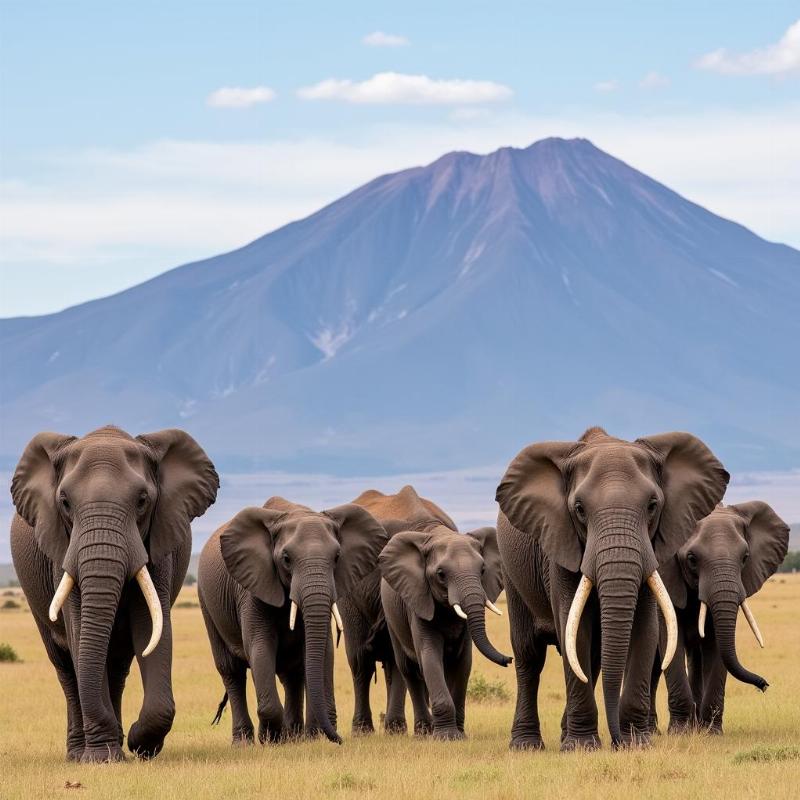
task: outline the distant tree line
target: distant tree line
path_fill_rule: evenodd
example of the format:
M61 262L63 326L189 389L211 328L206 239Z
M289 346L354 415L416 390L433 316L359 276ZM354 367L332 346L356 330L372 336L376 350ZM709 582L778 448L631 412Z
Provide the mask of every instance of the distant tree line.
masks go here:
M778 572L785 573L789 572L800 571L800 551L789 551L781 566L779 567Z

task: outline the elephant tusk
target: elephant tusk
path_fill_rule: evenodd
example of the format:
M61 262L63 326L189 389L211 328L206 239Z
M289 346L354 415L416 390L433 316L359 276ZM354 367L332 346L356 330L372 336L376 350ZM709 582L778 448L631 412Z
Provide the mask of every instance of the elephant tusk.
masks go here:
M698 618L698 630L700 638L705 638L705 626L707 614L707 604L701 601L700 606Z
M502 611L493 603L487 598L485 604L487 608L498 616L502 616Z
M161 603L151 577L145 565L137 572L135 577L145 599L152 621L152 631L150 641L142 653L142 657L146 657L153 652L160 640L163 628L163 615Z
M343 623L336 602L332 603L332 611L333 615L336 625L338 633L343 632Z
M745 599L741 604L741 608L750 627L760 647L765 648L764 640L754 616Z
M290 608L289 625L290 631L293 631L295 627L296 618L298 606L294 600L292 600Z
M675 611L667 590L659 573L656 569L647 579L647 584L653 594L665 620L667 632L667 642L664 657L662 663L662 672L670 665L677 648L677 620Z
M570 607L565 629L565 647L568 663L579 680L584 683L588 683L588 679L582 669L577 654L576 640L581 617L593 585L591 580L583 574Z
M463 619L468 619L467 615L458 603L453 604L453 608L457 615Z
M75 583L74 579L65 571L62 576L61 580L55 592L49 608L49 618L52 622L56 622L61 609L68 596L74 587Z

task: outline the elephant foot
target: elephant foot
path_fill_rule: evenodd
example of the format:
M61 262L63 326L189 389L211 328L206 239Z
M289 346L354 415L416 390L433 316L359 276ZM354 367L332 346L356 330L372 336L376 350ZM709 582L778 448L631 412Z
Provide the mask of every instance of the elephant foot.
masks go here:
M723 728L721 722L713 722L711 723L704 723L703 727L703 731L709 735L718 736L723 735Z
M233 731L232 736L232 746L237 747L246 747L254 744L254 729L251 727L244 727Z
M300 741L303 737L304 729L303 723L290 723L284 725L282 737L282 741L293 742Z
M128 733L128 740L127 738L128 749L139 758L145 760L149 760L156 757L163 750L164 740L164 736L151 731L147 731L138 721L133 723Z
M614 743L614 749L644 749L650 747L652 743L651 736L648 731L639 730L631 726L623 733L620 741Z
M433 733L433 738L439 740L449 741L462 740L466 739L465 733L457 728L434 728Z
M602 745L599 736L595 734L585 735L567 735L562 738L560 746L561 752L588 751L592 751L600 749Z
M282 741L284 732L282 726L267 725L263 725L259 725L258 739L260 744L272 744Z
M84 764L91 763L105 763L124 762L126 758L120 746L115 742L111 744L86 747L83 751L80 758L80 763Z
M426 736L432 734L434 729L432 721L427 720L416 720L414 726L414 736Z
M73 762L77 763L81 761L84 750L85 749L83 745L74 747L68 748L66 758L67 762Z
M369 735L375 732L375 731L372 719L368 717L363 717L365 718L354 719L351 728L353 736L362 736Z
M545 749L545 745L541 737L536 735L529 735L525 736L516 736L512 737L509 748L515 751L540 751Z
M387 734L394 735L405 735L408 729L406 720L403 716L398 718L386 718L384 721L384 729Z
M671 717L668 728L668 734L673 735L683 735L690 734L696 730L696 722L691 718L677 718Z

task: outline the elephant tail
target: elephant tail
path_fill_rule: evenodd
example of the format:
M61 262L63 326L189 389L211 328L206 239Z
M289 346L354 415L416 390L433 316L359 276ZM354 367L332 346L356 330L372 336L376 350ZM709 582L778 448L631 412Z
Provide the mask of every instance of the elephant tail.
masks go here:
M221 720L223 713L228 701L228 695L226 691L221 701L218 706L216 714L211 724L216 726Z

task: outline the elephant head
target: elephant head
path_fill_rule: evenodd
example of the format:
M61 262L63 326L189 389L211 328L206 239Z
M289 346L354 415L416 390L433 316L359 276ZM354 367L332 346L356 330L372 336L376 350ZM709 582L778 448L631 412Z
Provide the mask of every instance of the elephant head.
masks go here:
M598 590L601 619L601 665L606 712L613 744L621 743L619 716L620 692L639 589L647 581L667 621L668 643L663 666L669 665L677 640L677 624L674 609L657 569L687 540L697 520L711 511L723 495L730 476L702 441L687 433L666 433L629 442L613 438L600 428L591 428L576 442L541 442L525 448L511 463L498 488L496 497L502 513L514 527L536 539L549 558L568 571L583 573L566 622L562 643L573 671L585 683L587 679L577 658L576 639L581 613L593 586Z
M123 588L134 577L142 590L152 618L152 636L142 655L148 656L158 645L163 623L162 601L157 594L146 564L154 564L191 539L190 521L214 502L219 483L214 466L194 439L183 431L172 429L134 437L111 425L80 438L53 433L40 433L29 442L16 468L10 489L17 512L33 529L37 545L63 574L50 607L50 619L54 622L76 583L80 594L80 623L76 666L83 714L91 719L100 715L108 645Z
M665 565L662 570L665 582L675 605L683 609L687 603L687 585L698 593L700 604L698 627L700 636L705 637L706 610L710 609L720 655L728 672L739 680L765 690L768 685L766 680L744 668L737 657L735 642L735 631L738 612L741 608L760 646L764 646L763 638L746 599L759 590L767 578L773 574L785 557L788 549L789 528L766 502L752 501L735 505L719 506L697 524L691 537L680 549L670 565Z
M324 683L324 668L332 612L340 632L342 623L336 604L337 597L346 595L355 583L376 567L378 555L388 539L383 527L364 509L354 504L347 504L318 513L280 498L271 498L262 508L250 507L238 513L220 536L221 553L230 575L258 599L271 606L283 608L288 598L290 607L287 625L294 630L298 608L302 616L305 638L306 674L310 708L330 741L341 741L328 715Z
M380 555L379 563L382 576L416 615L427 621L432 619L437 605L453 609L454 613L465 620L473 643L482 654L497 665L506 666L513 660L497 651L488 638L485 627L485 607L500 614L494 603L502 589L501 564L495 528L485 527L463 535L442 526L429 531L404 531L393 536Z

